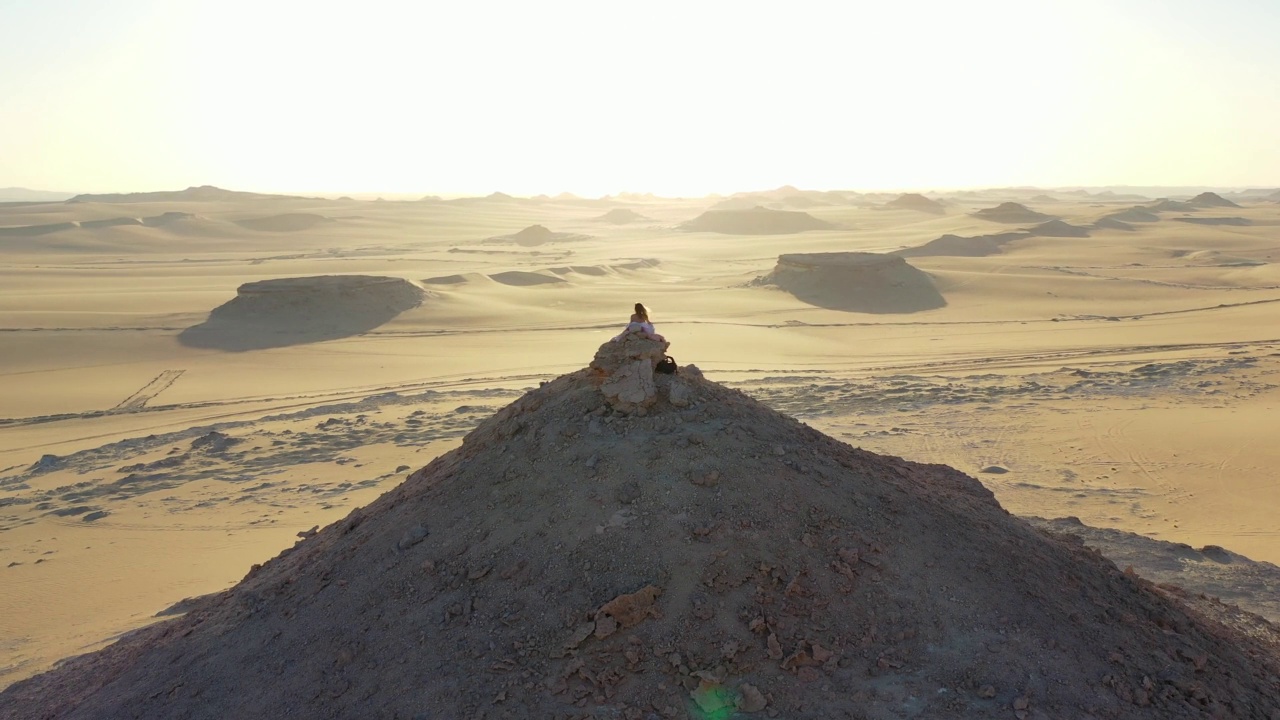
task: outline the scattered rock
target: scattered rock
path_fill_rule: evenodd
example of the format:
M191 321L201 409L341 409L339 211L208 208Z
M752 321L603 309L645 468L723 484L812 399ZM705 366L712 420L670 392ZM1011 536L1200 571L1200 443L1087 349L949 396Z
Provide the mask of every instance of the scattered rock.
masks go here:
M657 615L656 600L662 593L662 589L656 586L649 585L633 593L620 595L602 606L595 614L596 637L601 638L606 637L619 629L626 629L636 625L645 619Z
M759 712L766 707L767 702L762 692L755 686L744 682L739 688L739 696L736 703L736 707L739 711L749 713Z
M429 533L426 527L422 524L418 524L409 529L401 538L396 545L397 549L402 552L416 545L426 538Z
M53 470L62 466L62 458L56 455L50 454L45 454L37 461L30 466L29 470L44 472Z

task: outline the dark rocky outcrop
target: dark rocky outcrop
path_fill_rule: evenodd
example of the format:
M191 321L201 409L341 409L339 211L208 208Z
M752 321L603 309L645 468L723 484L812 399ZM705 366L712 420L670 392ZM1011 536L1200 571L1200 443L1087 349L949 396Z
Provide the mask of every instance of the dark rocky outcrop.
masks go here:
M750 209L738 210L710 210L680 226L682 230L693 232L709 232L744 235L761 235L790 234L816 230L834 229L834 225L804 212L775 210L758 206Z
M179 341L187 346L235 351L251 350L318 342L352 336L369 331L389 321L401 313L422 304L425 292L415 284L401 278L355 275L336 275L268 280L246 283L238 288L236 297L212 311L206 321L180 332Z
M945 306L946 302L928 275L910 265L899 255L856 252L785 254L780 256L772 273L752 281L755 286L774 286L790 293L803 302L828 309L869 313L911 313Z

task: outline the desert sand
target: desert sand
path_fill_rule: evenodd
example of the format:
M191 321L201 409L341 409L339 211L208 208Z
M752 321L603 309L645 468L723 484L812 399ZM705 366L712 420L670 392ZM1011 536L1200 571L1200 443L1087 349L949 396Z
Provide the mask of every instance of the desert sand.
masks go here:
M412 202L376 202L227 194L204 187L195 192L0 204L0 659L1 687L151 623L184 600L228 589L256 565L394 489L490 416L542 382L582 368L599 345L622 329L633 302L645 302L679 363L695 363L710 379L865 451L953 467L976 478L1008 512L1078 535L1142 577L1207 593L1276 621L1280 450L1272 439L1280 385L1279 205L1254 199L1170 198L1162 202L1028 190L939 195L941 213L892 205L898 194L812 193L790 189L724 199L490 197ZM823 278L790 277L797 256L864 252L914 272L878 275L896 304L869 308L839 262L820 262ZM601 505L598 525L608 526L616 509Z

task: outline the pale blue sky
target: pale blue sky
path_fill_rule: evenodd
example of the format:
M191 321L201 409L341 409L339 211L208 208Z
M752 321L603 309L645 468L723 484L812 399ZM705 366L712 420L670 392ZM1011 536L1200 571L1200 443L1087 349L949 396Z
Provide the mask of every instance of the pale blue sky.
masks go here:
M146 0L0 0L0 184L72 191L134 191L208 184L262 191L450 193L602 193L629 190L692 194L792 185L809 188L922 189L1006 184L1280 186L1280 2L1160 0L918 0L914 2L463 2L226 0L220 3Z

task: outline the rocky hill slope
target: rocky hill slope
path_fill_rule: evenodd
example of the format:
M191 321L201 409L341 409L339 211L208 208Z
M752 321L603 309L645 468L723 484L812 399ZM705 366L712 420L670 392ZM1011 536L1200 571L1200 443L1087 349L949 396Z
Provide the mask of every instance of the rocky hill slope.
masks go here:
M979 482L949 467L919 464L854 449L684 367L676 376L652 373L668 344L634 333L602 346L590 366L536 388L480 424L458 448L412 474L402 485L253 570L237 587L195 603L185 616L136 632L100 652L78 658L0 693L0 718L380 717L385 718L724 718L754 715L793 718L1280 718L1280 645L1275 628L1260 620L1242 630L1117 567L1077 541L1037 530L1006 513Z

